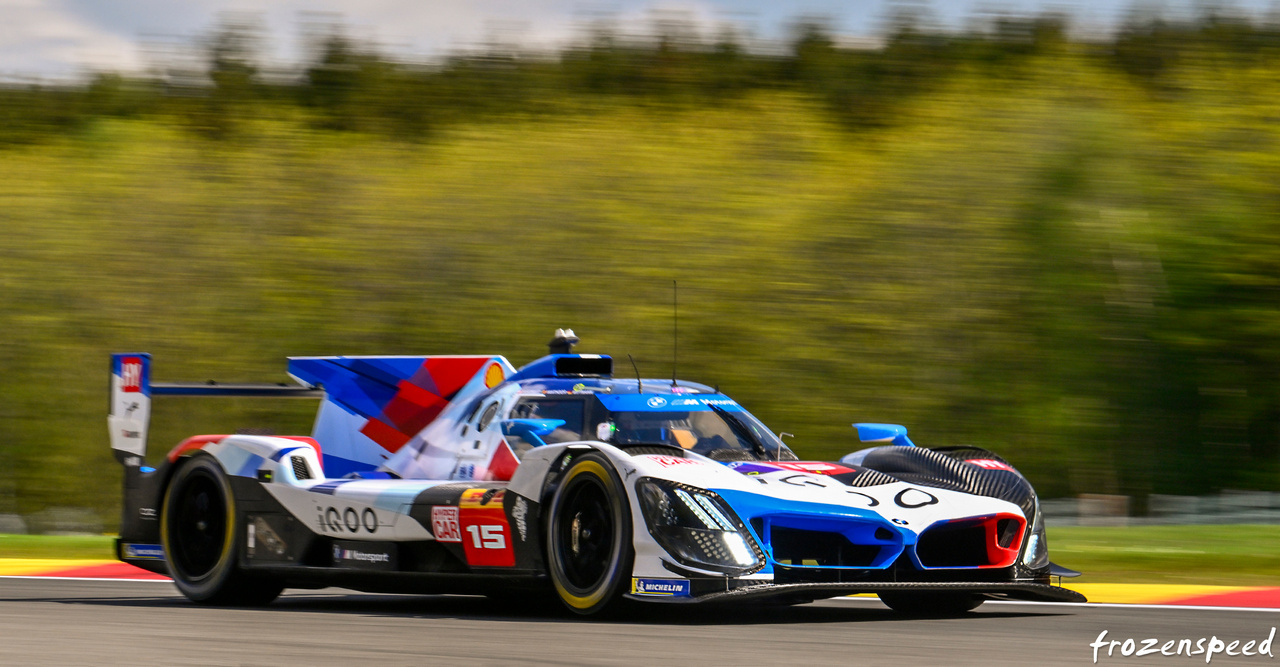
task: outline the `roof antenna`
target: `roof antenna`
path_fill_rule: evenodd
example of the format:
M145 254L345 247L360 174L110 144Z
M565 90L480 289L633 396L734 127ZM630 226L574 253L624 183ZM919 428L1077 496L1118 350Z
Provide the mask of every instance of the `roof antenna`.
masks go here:
M637 377L638 389L638 393L643 394L643 389L642 380L638 370L638 367L635 362L631 354L628 352L628 357L633 367L633 369Z
M673 280L673 353L672 386L677 386L678 339L678 284L676 280Z

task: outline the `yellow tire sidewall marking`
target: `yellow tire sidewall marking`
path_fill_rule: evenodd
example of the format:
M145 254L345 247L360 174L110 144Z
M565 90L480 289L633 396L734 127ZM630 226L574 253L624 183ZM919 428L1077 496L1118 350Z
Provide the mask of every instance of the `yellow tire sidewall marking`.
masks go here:
M552 577L555 588L563 600L571 606L578 609L586 609L600 602L608 592L609 587L605 586L588 596L577 596L568 591L556 577ZM603 482L607 489L613 489L612 478L608 470L596 461L588 460L576 464L560 487L565 488L571 481L580 475L589 472L593 473Z
M228 522L223 547L217 563L211 571L217 570L220 565L224 564L231 553L234 542L236 527L236 519L234 511L234 500L232 496L230 486L225 477L225 473L221 476L215 476L215 480L223 493ZM176 574L177 567L170 556L172 552L169 531L169 520L167 513L174 484L170 484L166 489L162 506L166 513L161 518L161 543L165 552L171 574ZM215 461L212 465L218 465Z

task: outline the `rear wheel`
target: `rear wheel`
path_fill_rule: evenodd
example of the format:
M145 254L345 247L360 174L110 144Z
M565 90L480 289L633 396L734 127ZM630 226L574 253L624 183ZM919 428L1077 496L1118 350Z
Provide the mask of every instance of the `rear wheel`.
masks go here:
M226 474L215 460L209 456L199 455L182 462L166 490L161 521L161 537L171 576L179 590L192 601L213 605L238 605L253 606L266 604L278 597L284 586L279 582L268 578L251 576L236 566L238 535L234 497Z
M613 604L621 595L630 573L633 559L629 505L621 483L608 460L597 454L587 454L574 460L564 475L551 503L548 515L547 561L552 582L561 600L576 614L594 614Z
M881 601L896 612L913 616L932 617L943 617L960 615L977 608L985 599L981 594L959 593L949 593L883 592L878 594Z

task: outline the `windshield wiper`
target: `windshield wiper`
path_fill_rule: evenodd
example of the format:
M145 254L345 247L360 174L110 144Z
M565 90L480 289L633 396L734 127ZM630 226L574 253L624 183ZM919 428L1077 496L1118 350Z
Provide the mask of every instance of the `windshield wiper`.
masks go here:
M752 430L742 423L728 411L718 406L708 403L708 407L725 421L733 432L739 439L750 443L756 454L766 460L770 459L767 450L762 442L757 438Z

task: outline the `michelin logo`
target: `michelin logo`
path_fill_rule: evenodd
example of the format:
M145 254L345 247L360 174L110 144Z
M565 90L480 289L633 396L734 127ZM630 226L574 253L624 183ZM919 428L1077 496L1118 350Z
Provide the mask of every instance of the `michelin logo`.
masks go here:
M682 597L690 595L690 581L680 579L651 579L633 578L632 587L632 594L638 595L657 596Z
M160 545L127 543L122 545L122 549L124 557L130 559L148 559L165 560L164 550Z

